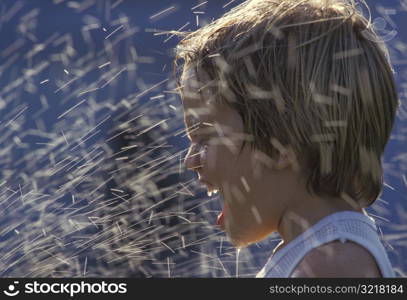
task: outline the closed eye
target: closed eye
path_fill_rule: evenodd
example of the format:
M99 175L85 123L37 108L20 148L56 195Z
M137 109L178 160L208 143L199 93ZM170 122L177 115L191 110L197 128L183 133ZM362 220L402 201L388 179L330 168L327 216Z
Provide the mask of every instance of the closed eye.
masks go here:
M208 138L205 136L191 136L189 139L190 143L192 144L194 143L201 144L206 141L207 141Z
M216 131L210 126L204 126L202 124L190 130L187 130L187 133L183 136L187 135L188 138L191 143L201 143L205 142L210 139L213 134Z

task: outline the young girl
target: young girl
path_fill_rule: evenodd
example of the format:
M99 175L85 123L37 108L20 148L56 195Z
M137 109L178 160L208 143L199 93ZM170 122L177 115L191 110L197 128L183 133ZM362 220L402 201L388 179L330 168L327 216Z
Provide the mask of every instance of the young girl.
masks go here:
M186 167L197 172L201 183L207 186L209 193L220 191L224 207L217 222L236 247L242 247L261 240L278 231L283 241L275 248L271 257L256 277L394 277L394 273L378 235L376 225L364 210L378 198L382 191L383 175L381 159L392 128L398 103L392 70L386 49L353 1L305 0L259 0L244 2L214 22L186 36L178 46L176 61L182 59L184 63L180 83L186 125L191 144L185 160Z

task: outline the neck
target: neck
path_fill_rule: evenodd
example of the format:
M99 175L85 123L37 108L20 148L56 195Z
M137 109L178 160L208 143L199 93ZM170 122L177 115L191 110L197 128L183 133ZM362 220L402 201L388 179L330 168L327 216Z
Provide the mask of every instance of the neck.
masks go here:
M340 198L331 198L327 199L318 197L311 197L298 202L299 204L294 207L286 209L283 213L278 226L278 231L283 241L272 251L275 252L279 250L319 221L325 217L331 214L342 211L354 211L363 213L362 208L349 205L347 202Z

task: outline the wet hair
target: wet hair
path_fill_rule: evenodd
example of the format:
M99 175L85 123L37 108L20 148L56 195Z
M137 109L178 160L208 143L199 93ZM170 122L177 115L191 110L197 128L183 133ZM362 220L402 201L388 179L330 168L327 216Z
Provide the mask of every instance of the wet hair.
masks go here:
M244 141L241 149L248 143L271 158L288 148L292 149L306 183L307 192L321 196L339 197L365 207L373 203L382 194L383 174L381 158L393 127L396 111L399 103L391 65L386 47L374 30L371 21L360 11L365 2L321 0L255 0L242 3L213 22L193 32L186 33L176 49L175 66L181 59L183 71L191 67L199 73L205 72L211 80L204 85L213 92L217 102L228 105L239 113L242 119L245 133L253 137L251 141Z

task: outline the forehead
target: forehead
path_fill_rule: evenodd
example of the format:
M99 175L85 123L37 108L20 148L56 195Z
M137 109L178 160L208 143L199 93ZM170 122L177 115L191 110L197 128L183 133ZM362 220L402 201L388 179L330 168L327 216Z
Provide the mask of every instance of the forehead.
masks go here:
M205 84L208 80L202 72L197 73L193 68L188 68L183 71L181 78L181 86L180 90L183 101L185 123L190 124L195 124L201 122L212 122L216 112L213 104L212 106L213 95L208 88L205 88Z

